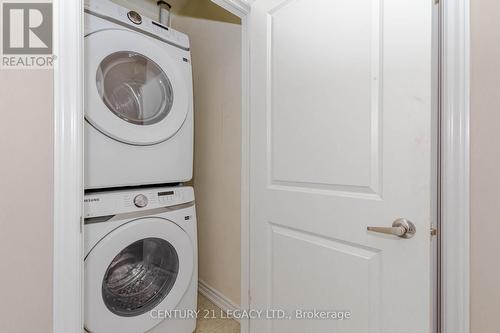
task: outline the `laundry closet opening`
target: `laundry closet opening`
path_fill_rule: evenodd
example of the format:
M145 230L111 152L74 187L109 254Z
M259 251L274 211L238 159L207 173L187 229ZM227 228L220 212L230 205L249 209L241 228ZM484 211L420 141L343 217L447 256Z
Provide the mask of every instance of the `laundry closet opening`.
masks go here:
M198 224L199 285L201 293L216 295L218 299L224 303L221 307L239 307L241 290L241 200L242 138L242 29L240 19L209 0L166 0L172 6L170 22L172 28L189 36L193 76L194 102L194 156L193 179L184 185L194 186ZM112 0L114 2L155 20L159 19L157 1L145 0L136 1L124 0Z
M241 41L242 37L240 19L208 0L190 0L180 12L172 17L172 27L190 36L193 72L195 128L194 161L194 175L191 183L195 190L197 204L198 226L199 276L201 292L211 291L217 293L235 306L239 307L241 290L241 161L242 86Z

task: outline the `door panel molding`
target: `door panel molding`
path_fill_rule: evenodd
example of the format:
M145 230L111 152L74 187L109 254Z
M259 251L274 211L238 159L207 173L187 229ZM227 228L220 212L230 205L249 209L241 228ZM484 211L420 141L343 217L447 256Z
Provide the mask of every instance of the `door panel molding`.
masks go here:
M269 222L268 242L274 253L267 259L269 267L268 278L268 307L272 309L282 306L291 314L296 308L297 304L301 304L307 308L329 308L331 300L342 303L350 312L366 316L366 320L357 324L354 332L362 332L379 333L383 332L383 327L380 317L382 285L381 277L382 251L377 249L283 226ZM269 320L270 332L276 332L278 328L285 332L304 324L299 320ZM300 258L314 259L303 262L299 270L292 269L286 264L288 260L296 260ZM327 294L327 302L320 304L311 301L310 296L317 296ZM317 283L311 283L310 271L316 271L318 266L323 270L323 274L314 277ZM286 300L289 296L291 290L298 291L291 302ZM357 289L355 295L346 295L345 290ZM343 325L339 323L333 331L342 331ZM322 286L326 283L330 284L331 288L325 290ZM300 247L302 251L288 251ZM341 266L342 270L338 270L333 266ZM324 265L325 261L334 265ZM295 285L290 290L290 284ZM359 306L353 308L354 303ZM282 282L287 281L288 285Z
M316 113L318 106L312 101L302 106L302 113L293 112L293 105L300 100L300 88L304 85L303 80L312 80L311 76L303 72L295 73L301 80L293 80L285 73L293 73L295 56L301 52L293 41L279 42L282 34L291 34L302 40L307 40L311 32L295 22L287 19L291 12L302 10L305 3L295 0L289 0L276 3L268 9L267 32L267 52L269 59L267 66L267 102L268 136L269 186L278 189L287 189L293 191L328 193L334 195L360 197L377 200L381 200L382 170L382 115L383 78L382 53L383 47L382 0L369 0L363 5L344 6L342 12L333 13L330 29L322 35L316 35L305 48L311 51L311 73L318 73L325 60L320 53L315 53L316 39L327 41L336 38L336 53L327 56L335 57L337 64L349 64L350 55L360 49L370 49L363 63L362 70L351 64L353 70L358 70L357 76L341 75L332 82L325 82L324 86L329 88L317 93L327 100L332 111L347 108L351 109L351 114L333 113L328 124L311 117L304 117L305 111ZM321 133L330 132L328 141L319 136L313 140L316 144L316 152L303 145L303 140L286 130L300 126L315 127ZM339 142L353 134L342 129L353 128L354 122L362 124L355 130L360 143L353 142L348 146L324 146L324 142ZM360 24L355 21L344 21L339 18L356 14L363 15L367 23ZM315 169L325 158L330 159L330 167L336 170ZM291 146L296 152L292 159L285 157ZM278 88L283 81L287 82L287 91ZM351 31L349 38L343 38L345 31ZM332 177L328 177L324 173L331 173ZM351 177L354 168L356 176ZM280 83L279 77L285 77ZM342 94L335 92L345 90Z

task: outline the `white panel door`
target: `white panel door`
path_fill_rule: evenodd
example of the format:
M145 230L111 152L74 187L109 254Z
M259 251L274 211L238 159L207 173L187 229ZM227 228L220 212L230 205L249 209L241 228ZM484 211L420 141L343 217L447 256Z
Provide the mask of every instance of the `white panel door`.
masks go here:
M252 309L286 309L287 319L281 320L258 319L250 322L251 333L431 333L431 243L430 228L433 217L434 169L431 62L432 0L258 0L253 4L249 22L251 43L251 302ZM397 218L406 218L416 225L416 235L408 239L366 230L368 226L390 227ZM298 319L296 309L350 312L351 319Z

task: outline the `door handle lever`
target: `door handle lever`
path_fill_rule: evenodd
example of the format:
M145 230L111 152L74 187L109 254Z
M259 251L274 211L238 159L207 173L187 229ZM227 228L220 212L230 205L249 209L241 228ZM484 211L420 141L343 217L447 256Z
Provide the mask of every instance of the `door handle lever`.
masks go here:
M401 238L405 238L407 239L411 238L415 235L416 231L416 227L412 222L408 220L403 218L399 218L393 222L392 227L367 227L368 232L369 231L397 236Z

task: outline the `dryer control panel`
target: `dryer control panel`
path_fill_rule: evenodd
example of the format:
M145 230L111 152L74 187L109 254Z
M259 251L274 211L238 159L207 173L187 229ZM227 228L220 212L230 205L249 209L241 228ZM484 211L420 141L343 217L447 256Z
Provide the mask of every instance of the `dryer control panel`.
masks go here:
M171 207L186 204L194 201L194 192L192 187L158 187L156 188L141 188L134 190L122 190L90 193L85 195L84 200L84 218L108 216L167 207Z
M188 36L170 27L165 26L135 11L116 4L108 0L85 0L85 11L87 13L133 30L140 31L154 37L176 46L185 50L189 50L190 44Z

